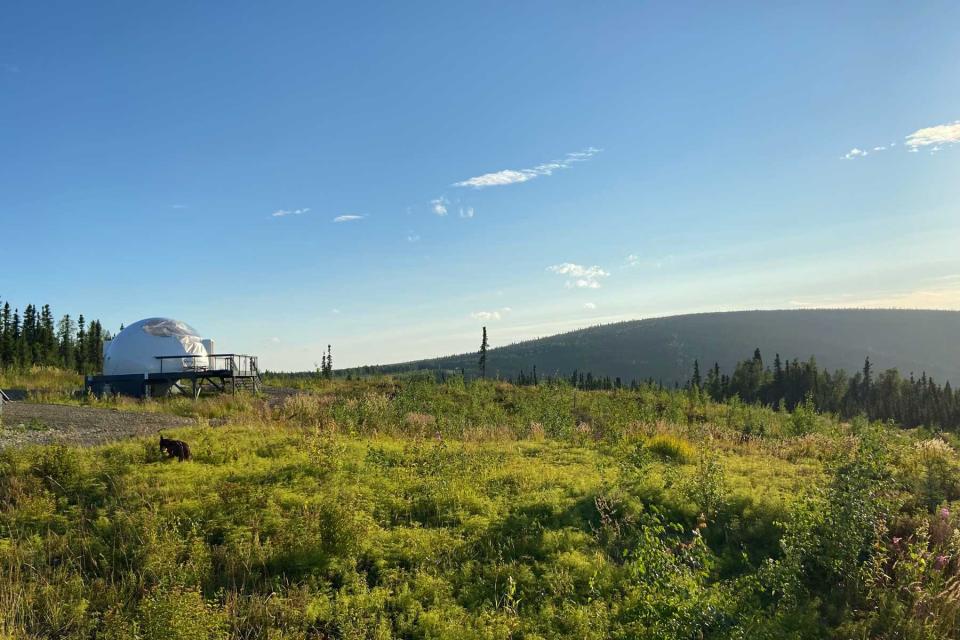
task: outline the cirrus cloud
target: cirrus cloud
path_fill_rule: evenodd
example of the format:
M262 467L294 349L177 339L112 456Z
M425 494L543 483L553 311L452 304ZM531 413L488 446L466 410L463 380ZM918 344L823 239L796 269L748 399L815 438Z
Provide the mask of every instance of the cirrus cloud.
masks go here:
M525 182L543 176L549 176L558 170L568 168L575 163L588 160L602 150L590 147L581 151L568 153L561 159L541 164L531 168L523 169L506 169L488 173L473 177L454 183L454 187L470 187L478 189L494 186L500 186Z
M367 216L363 215L351 214L336 216L332 221L335 223L339 223L350 222L364 219Z
M301 215L306 213L310 211L309 207L304 208L289 210L279 209L274 211L270 216L278 218L293 215Z

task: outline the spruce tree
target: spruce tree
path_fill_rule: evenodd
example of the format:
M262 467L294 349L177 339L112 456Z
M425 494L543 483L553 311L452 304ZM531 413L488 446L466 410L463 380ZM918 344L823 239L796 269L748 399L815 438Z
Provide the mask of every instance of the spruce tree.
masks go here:
M21 322L18 308L15 307L11 327L12 338L14 345L13 366L16 368L23 367L28 365L27 350L27 346L21 328Z
M482 330L482 340L480 348L478 365L481 375L481 377L485 379L486 375L487 353L488 343L487 330L485 325Z
M41 363L45 365L56 365L58 356L53 315L49 305L44 305L41 312L39 329L40 335L41 357Z
M12 368L14 363L14 351L15 345L12 326L12 314L9 302L5 302L0 316L0 368Z
M28 367L34 363L34 355L35 313L33 305L28 304L25 309L21 318L21 326L20 331L22 340L21 353L21 366Z
M75 361L76 371L82 374L86 373L87 341L86 329L84 316L81 313L78 318L75 352Z
M87 372L98 373L102 371L102 326L98 319L91 322L88 330L87 341L87 352L85 360L88 368Z
M691 385L699 391L702 386L702 382L698 359L697 361L695 358L692 380L691 378Z
M59 351L59 360L58 364L65 369L72 370L75 368L75 346L74 342L75 326L69 314L65 314L59 322L57 334Z
M864 412L869 416L871 416L870 409L870 399L872 384L872 366L869 357L866 357L865 360L862 373L861 392L861 405ZM925 371L924 373L924 383L925 381Z

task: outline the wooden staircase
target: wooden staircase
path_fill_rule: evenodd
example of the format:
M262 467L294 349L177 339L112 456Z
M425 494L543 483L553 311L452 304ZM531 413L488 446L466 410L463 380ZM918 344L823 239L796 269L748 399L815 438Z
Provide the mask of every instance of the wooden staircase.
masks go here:
M261 390L262 384L256 360L255 358L251 358L249 362L249 370L245 371L246 375L229 377L229 385L234 395L239 391L247 391L253 393L257 393Z
M260 391L262 384L258 374L257 376L243 377L237 377L231 378L229 387L235 394L239 391L247 391L252 393L256 393Z

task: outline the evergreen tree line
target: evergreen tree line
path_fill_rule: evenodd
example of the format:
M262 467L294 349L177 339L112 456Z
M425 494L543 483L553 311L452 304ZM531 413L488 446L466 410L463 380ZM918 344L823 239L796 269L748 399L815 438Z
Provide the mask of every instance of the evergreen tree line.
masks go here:
M847 419L863 414L874 420L891 420L905 427L924 425L954 430L960 427L960 391L955 392L948 381L941 386L924 372L919 378L912 373L906 379L894 368L875 374L868 356L862 369L851 376L841 369L833 372L819 368L814 357L806 361L782 360L777 353L771 367L765 365L760 350L756 349L752 358L739 362L731 375L723 374L716 362L705 376L701 375L699 362L695 362L693 374L686 387L697 389L717 401L724 401L736 396L748 403L759 403L791 411L798 405L808 400L820 411L833 413Z
M44 305L39 309L34 305L26 305L22 316L18 308L11 308L10 302L5 302L0 311L0 370L22 370L36 365L60 367L83 374L100 373L103 366L103 342L112 338L97 319L88 324L82 314L75 320L68 314L55 321L49 305Z
M611 378L610 376L596 376L591 372L583 372L575 369L569 379L570 385L578 389L587 390L610 390L623 388L623 384L620 377ZM630 383L630 388L635 390L640 386L635 380Z
M541 383L554 384L559 381L564 381L579 390L611 390L627 388L635 391L643 387L664 389L663 385L654 381L652 378L642 381L634 379L627 384L620 377L596 376L591 372L576 370L568 377L540 376L534 364L531 374L521 369L516 378L508 378L511 383L520 386L535 386Z

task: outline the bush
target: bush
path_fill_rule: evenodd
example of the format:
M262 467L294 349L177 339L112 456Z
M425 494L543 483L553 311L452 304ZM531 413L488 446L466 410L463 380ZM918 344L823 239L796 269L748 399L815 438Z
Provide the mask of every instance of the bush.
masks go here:
M695 449L689 442L684 439L677 436L666 434L660 434L652 437L646 441L645 448L653 454L664 460L673 461L682 464L690 463L695 457Z
M818 416L812 395L808 395L802 404L797 405L790 417L789 423L790 431L790 435L797 436L805 436L814 433L818 430Z
M575 391L561 382L525 388L492 381L436 383L423 377L414 380L322 381L272 407L255 396L191 405L185 400L136 403L137 410L237 417L244 424L177 429L194 450L193 464L163 463L153 437L88 449L58 446L0 449L0 637L94 639L236 638L265 640L323 638L868 638L960 638L960 537L949 501L958 498L958 452L938 437L915 444L919 434L859 420L849 429L802 407L799 418L757 405L697 403L690 425L686 394L660 390Z
M206 602L197 590L160 590L150 595L141 602L139 609L140 637L144 640L217 640L227 637L225 621L221 612Z
M714 518L725 502L727 493L724 470L717 454L704 451L700 455L695 473L686 488L688 494L702 514L709 518Z
M912 491L913 495L917 496L928 509L932 510L942 503L960 497L960 471L958 471L957 454L950 445L940 438L933 438L916 443L908 459L907 473L908 485Z

